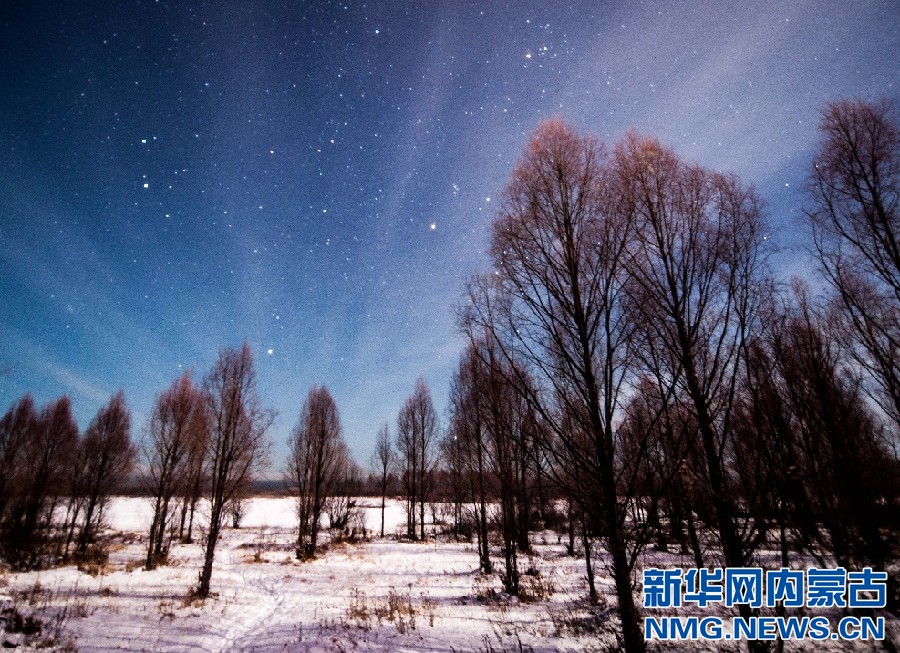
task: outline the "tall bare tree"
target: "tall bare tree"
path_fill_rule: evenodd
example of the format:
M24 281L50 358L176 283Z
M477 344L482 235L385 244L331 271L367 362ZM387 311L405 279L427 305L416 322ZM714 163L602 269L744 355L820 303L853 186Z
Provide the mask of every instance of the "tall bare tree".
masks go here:
M867 372L865 389L892 421L895 437L900 433L900 130L891 105L886 102L839 101L825 106L820 124L822 141L814 159L810 184L812 207L807 213L813 229L816 256L827 280L835 290L839 307L839 324L845 333L849 353L856 364Z
M346 446L343 441L337 406L326 387L312 386L301 410L300 418L291 435L287 476L297 500L298 534L296 553L298 559L314 558L321 519L326 500L332 493L346 455Z
M158 396L150 420L144 453L147 463L149 489L153 504L153 514L150 529L145 567L149 571L168 550L167 535L172 517L170 505L177 492L183 491L187 475L192 443L196 440L207 436L197 432L206 429L205 406L202 392L192 384L190 372L186 372L175 380L169 388Z
M736 391L744 369L745 355L758 321L760 305L770 288L766 285L764 227L757 195L734 177L713 173L700 167L687 165L657 141L629 133L615 150L616 181L635 226L636 242L631 259L628 308L630 321L639 327L643 362L652 361L654 375L696 425L702 454L698 476L703 479L714 507L716 523L726 565L740 567L749 564L762 522L741 519L726 456L732 435ZM740 605L741 615L751 617L750 606Z
M623 385L629 376L630 354L628 343L631 329L622 309L623 288L627 275L624 267L632 230L628 213L620 211L610 183L604 150L594 138L579 136L559 119L542 123L535 131L506 188L502 209L493 226L491 252L496 275L477 278L470 284L470 306L462 321L472 340L489 333L512 370L527 371L535 383L516 382L547 428L548 454L555 479L593 520L605 524L626 651L645 651L632 589L631 567L623 526L626 515L618 500L616 482L615 428Z
M385 422L379 430L376 439L375 449L373 459L373 466L378 474L379 487L381 498L381 512L380 537L384 538L385 524L385 518L386 498L390 471L394 461L394 452L391 440L389 426Z
M527 402L528 392L517 392L514 383L531 384L524 371L507 369L514 364L502 358L493 338L488 336L477 348L482 374L481 390L484 394L484 420L487 444L486 450L491 476L495 481L495 494L499 500L499 523L504 564L503 583L507 592L516 596L519 592L518 554L529 549L527 513L530 507L525 490L529 452L526 443L532 439L534 421Z
M480 357L475 343L470 343L462 355L451 384L450 407L451 415L448 437L453 439L454 445L450 450L461 458L458 462L463 468L463 473L467 480L469 498L473 509L480 569L485 573L491 573L492 569L488 538L488 502L491 497L489 488L486 435L484 421L484 362Z
M422 378L416 381L414 392L405 403L398 416L397 450L402 468L403 482L407 497L407 534L412 540L417 538L416 528L417 522L420 530L418 537L425 539L425 508L431 488L435 451L438 439L438 418L432 402L430 391Z
M77 478L75 484L76 490L73 494L84 502L76 553L84 554L96 535L103 522L104 511L113 492L127 477L133 466L136 452L130 437L130 413L125 404L124 392L120 391L112 396L108 404L99 411L87 429L78 449L75 471ZM73 525L79 516L76 509L73 513Z
M204 409L196 412L195 416L199 423L195 429L191 429L187 457L185 463L185 473L179 486L180 509L179 530L178 538L185 543L191 543L192 539L194 519L197 506L203 494L208 479L207 456L210 435L209 414L206 409L204 395Z
M215 550L221 530L225 509L228 503L265 461L268 445L265 434L275 415L262 407L257 391L253 355L246 340L239 349L225 348L220 351L218 358L205 383L205 395L210 431L208 453L210 518L205 547L204 562L195 594L202 599L209 595Z

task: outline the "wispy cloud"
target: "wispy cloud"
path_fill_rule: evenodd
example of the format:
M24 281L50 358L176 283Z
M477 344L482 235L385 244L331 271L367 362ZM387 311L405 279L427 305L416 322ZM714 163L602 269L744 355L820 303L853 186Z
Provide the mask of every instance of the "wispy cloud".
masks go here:
M88 379L67 368L58 365L50 361L44 360L43 366L49 374L66 388L70 393L79 397L87 399L98 404L103 404L108 400L111 393L107 390L92 382Z

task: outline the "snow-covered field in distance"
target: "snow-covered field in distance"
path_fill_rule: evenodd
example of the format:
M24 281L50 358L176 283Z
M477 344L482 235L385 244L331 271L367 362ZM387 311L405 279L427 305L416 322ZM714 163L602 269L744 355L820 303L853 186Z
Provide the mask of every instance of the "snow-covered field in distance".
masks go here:
M288 497L256 497L245 500L246 513L241 522L242 528L251 529L259 527L288 530L295 529L297 525L295 510L296 499ZM152 515L152 506L149 499L138 497L118 497L111 502L106 514L105 521L112 530L123 532L140 532L148 529ZM371 530L380 529L380 498L358 498L356 503L363 511L367 528ZM385 516L385 524L386 534L396 532L399 527L405 523L405 505L395 500L388 500ZM201 524L209 517L205 502L201 501L198 507L198 517ZM327 525L327 520L323 518L323 525Z
M203 554L199 543L174 545L167 565L150 572L142 570L151 507L145 498L116 498L106 517L114 535L108 564L100 575L88 575L71 566L31 573L5 574L0 582L0 604L16 603L23 610L50 615L66 604L59 643L72 642L71 650L188 652L193 651L323 652L327 651L532 652L537 653L614 650L616 625L612 584L603 567L603 552L597 554L598 588L602 594L599 606L587 606L584 560L569 558L553 532L534 535L535 554L519 558L524 585L535 597L528 602L504 596L499 575L480 575L474 545L435 538L423 543L400 542L394 535L401 530L406 515L401 501L389 502L385 538L356 544L334 543L314 561L300 563L294 559L295 519L292 498L257 498L250 500L241 529L225 528L216 553L211 597L201 603L187 599L199 573ZM878 647L849 642L789 642L788 650L882 650ZM672 642L652 645L651 650L744 650L735 643ZM367 527L375 532L381 525L377 499L362 499ZM652 565L690 567L690 560L677 554L653 554ZM493 553L497 571L503 568L498 548Z

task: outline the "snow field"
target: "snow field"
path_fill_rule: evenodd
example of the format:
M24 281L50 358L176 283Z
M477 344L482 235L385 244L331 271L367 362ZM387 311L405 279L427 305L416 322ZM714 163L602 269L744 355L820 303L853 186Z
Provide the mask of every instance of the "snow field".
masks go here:
M519 640L532 651L593 650L598 638L554 637L549 608L585 594L580 561L562 557L562 546L540 545L541 557L520 560L522 570L531 565L541 571L540 583L556 588L547 602L521 603L502 595L500 577L480 575L474 545L434 540L423 543L400 542L393 537L354 544L335 542L318 559L300 564L294 557L295 520L291 498L251 498L241 529L225 528L217 547L212 584L213 596L201 603L187 598L197 579L202 561L201 543L173 545L168 564L150 572L142 570L151 505L146 499L121 497L113 501L106 515L113 536L108 563L101 574L91 576L71 566L36 572L6 575L1 600L36 592L44 596L49 609L67 604L66 634L73 637L79 651L260 651L434 651L517 650ZM390 501L386 513L386 535L401 532L406 514L402 502ZM363 499L366 526L376 535L380 525L380 508L377 500Z
M216 551L211 597L202 603L188 599L203 563L200 536L194 544L174 544L167 564L149 572L142 570L151 505L145 498L115 498L106 516L112 533L109 562L100 574L90 575L71 566L36 572L4 575L0 581L0 606L13 602L47 616L65 606L64 632L80 651L237 652L425 651L449 653L467 651L537 653L613 650L617 625L613 585L603 565L604 555L599 549L596 570L600 604L587 610L584 560L567 557L553 532L534 535L534 555L520 555L521 583L530 599L517 600L502 594L499 574L480 575L475 545L438 538L421 543L401 542L393 535L403 530L405 511L402 502L390 501L386 515L386 538L353 544L332 540L327 551L312 561L301 563L294 559L295 520L291 498L251 498L241 529L225 528ZM881 650L873 643L833 642L788 642L787 651ZM650 650L743 650L736 642L655 642ZM651 553L644 565L690 567L688 558L675 554ZM381 520L378 500L362 499L366 526L376 536ZM496 570L503 569L498 549L491 551ZM898 629L895 620L889 628L895 637Z

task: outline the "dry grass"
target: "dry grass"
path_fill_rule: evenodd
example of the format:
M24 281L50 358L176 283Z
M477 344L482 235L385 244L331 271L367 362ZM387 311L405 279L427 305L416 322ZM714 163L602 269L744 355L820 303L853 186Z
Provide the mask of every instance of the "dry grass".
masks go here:
M404 594L391 587L386 597L369 597L359 589L352 590L349 605L346 612L347 619L363 630L369 630L375 621L379 625L391 622L401 635L417 628L417 618L423 617L427 619L430 627L434 625L436 602L426 595L421 595L414 605L410 589Z

